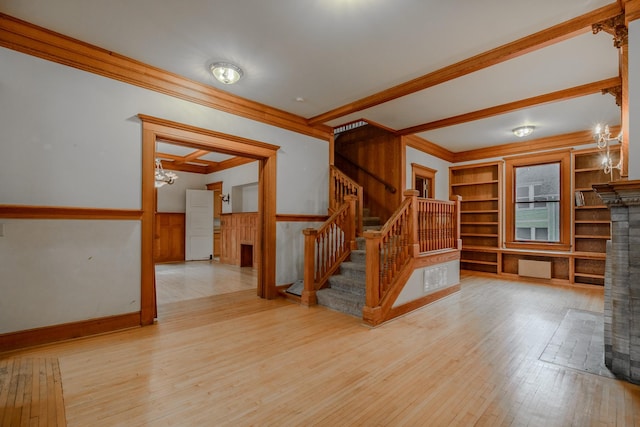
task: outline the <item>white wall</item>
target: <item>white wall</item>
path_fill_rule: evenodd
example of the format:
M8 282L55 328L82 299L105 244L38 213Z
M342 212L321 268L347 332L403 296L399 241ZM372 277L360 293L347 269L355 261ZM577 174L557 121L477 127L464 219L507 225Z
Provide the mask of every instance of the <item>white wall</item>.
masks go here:
M629 149L628 155L629 179L634 180L640 179L640 122L637 118L640 111L640 20L629 22L629 61L628 65L629 87L628 110L629 108L629 133L628 137Z
M449 168L452 164L439 158L407 146L406 151L406 188L411 190L414 186L412 179L412 168L411 163L416 163L436 170L435 179L435 191L434 198L440 200L449 200Z
M222 202L222 213L231 213L235 202L236 207L235 212L257 212L257 190L255 193L255 202L246 201L242 200L242 192L239 188L249 184L258 182L258 161L253 162L207 175L207 183L218 182L223 181L222 194L229 194L231 198L230 203ZM243 201L247 208L243 210ZM241 200L234 200L240 195ZM236 187L238 191L233 192Z
M0 47L0 128L2 132L0 159L4 159L0 174L0 204L13 204L131 209L141 209L141 123L136 116L140 113L282 146L277 162L277 210L284 213L325 213L327 204L328 142L320 140L181 100ZM12 234L12 238L0 237L2 255L11 254L11 264L5 259L0 270L0 291L3 307L12 307L10 326L4 327L3 332L33 326L34 313L48 313L37 326L42 326L118 314L139 310L140 272L139 226L125 221L80 221L77 226L65 221L19 222L0 220ZM107 250L111 255L102 255L99 262L89 262L76 269L78 255ZM298 259L278 259L277 275L298 270ZM30 231L32 227L55 236L36 245L36 238ZM288 240L277 237L278 250L287 251ZM100 231L106 239L86 237L93 228ZM129 227L126 239L117 230ZM63 251L48 261L45 257Z
M184 213L186 209L186 189L193 189L206 190L206 183L208 183L206 175L179 171L171 171L178 175L178 179L171 185L167 184L157 190L157 211L168 213Z
M0 333L140 311L140 221L54 220L35 220L1 219L4 237L0 237Z

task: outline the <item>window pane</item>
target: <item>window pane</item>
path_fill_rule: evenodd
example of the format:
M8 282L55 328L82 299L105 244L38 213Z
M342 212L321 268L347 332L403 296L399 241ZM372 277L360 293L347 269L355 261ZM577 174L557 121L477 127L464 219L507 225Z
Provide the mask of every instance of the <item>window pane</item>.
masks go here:
M554 242L560 242L560 218L559 214L560 204L560 163L551 163L547 164L515 168L516 205L515 214L516 240L524 240Z

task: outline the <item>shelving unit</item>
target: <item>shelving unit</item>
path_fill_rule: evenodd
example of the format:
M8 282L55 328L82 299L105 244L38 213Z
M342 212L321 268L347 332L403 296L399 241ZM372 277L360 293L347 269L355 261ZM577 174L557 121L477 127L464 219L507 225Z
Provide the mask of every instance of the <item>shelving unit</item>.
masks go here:
M450 196L457 195L462 196L461 207L461 236L463 245L461 256L461 269L495 273L500 271L501 258L499 252L499 243L501 239L501 222L500 203L502 199L502 161L452 167L449 170Z
M584 199L584 206L578 206L574 202L573 221L573 250L571 274L571 280L575 283L603 285L606 253L606 241L610 239L610 216L609 211L592 189L592 185L620 179L619 170L614 170L613 176L604 173L601 162L602 152L597 149L578 150L572 153L574 169L573 192L581 192ZM610 151L614 165L618 163L620 153L619 146L613 146Z

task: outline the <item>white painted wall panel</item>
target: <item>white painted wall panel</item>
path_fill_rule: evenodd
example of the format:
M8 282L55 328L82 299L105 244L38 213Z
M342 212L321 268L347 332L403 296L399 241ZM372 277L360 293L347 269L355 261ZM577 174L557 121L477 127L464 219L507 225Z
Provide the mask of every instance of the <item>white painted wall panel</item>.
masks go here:
M411 163L416 163L436 170L435 179L435 199L444 200L449 200L449 168L452 164L439 158L415 149L411 147L406 147L406 189L412 189L414 185L412 181L412 168Z
M415 300L444 288L455 285L460 283L460 275L459 260L455 260L423 268L414 270L408 281L393 305L393 308Z
M207 175L177 171L173 171L179 177L174 184L164 186L158 189L157 194L157 212L184 213L185 211L186 189L193 189L206 190L206 184L211 181L207 181Z
M129 209L141 209L141 124L136 116L140 113L281 146L277 163L277 209L279 213L327 213L328 142L320 140L178 99L0 47L0 159L4 160L0 173L0 204L12 204ZM140 290L139 253L128 239L86 239L88 222L83 222L76 231L67 221L52 221L41 227L56 235L67 235L70 253L52 255L64 249L53 239L43 241L37 249L24 247L35 244L32 236L23 235L2 241L2 254L11 254L11 262L3 256L0 280L3 303L15 307L0 314L2 332L129 312L132 305L138 307ZM73 275L68 269L82 265L74 256L102 250L114 253L110 256L128 257L135 264L124 269L78 270ZM279 257L278 274L287 274L297 267L295 261ZM96 230L115 227L108 221L95 221ZM279 249L289 252L287 239L277 236ZM46 310L43 303L54 296L58 298ZM257 165L251 179L244 182L257 182ZM11 304L4 301L4 296L11 292Z
M4 229L4 236L0 238L0 333L140 311L140 221L52 220L18 220L0 219Z

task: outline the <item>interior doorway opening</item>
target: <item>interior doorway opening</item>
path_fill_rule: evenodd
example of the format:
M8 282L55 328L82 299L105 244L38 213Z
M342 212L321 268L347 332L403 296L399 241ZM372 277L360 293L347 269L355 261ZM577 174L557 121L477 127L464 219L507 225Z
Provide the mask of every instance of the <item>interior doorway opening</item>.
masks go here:
M157 316L157 304L154 253L154 243L156 196L154 181L154 173L156 154L156 142L161 141L198 150L212 151L258 160L258 188L257 241L259 246L256 272L257 296L265 298L273 298L277 296L275 284L275 242L276 201L274 196L276 189L276 155L278 146L169 121L144 115L139 115L143 125L142 164L142 225L141 248L142 255L141 272L141 324L152 324Z

